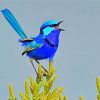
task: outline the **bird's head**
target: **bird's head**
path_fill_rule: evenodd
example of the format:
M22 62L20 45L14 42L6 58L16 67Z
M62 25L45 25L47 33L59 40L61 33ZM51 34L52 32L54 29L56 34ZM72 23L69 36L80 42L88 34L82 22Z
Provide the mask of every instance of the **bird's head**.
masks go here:
M49 35L49 33L52 33L50 32L54 30L65 31L59 27L59 26L63 21L58 22L54 20L50 20L44 23L43 24L40 28L40 34L43 34L45 36Z

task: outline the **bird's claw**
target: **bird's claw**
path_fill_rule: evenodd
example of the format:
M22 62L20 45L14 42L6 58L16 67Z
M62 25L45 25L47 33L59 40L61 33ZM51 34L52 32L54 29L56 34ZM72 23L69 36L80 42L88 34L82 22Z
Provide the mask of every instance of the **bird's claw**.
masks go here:
M37 76L39 77L46 76L48 75L48 71L40 64L38 64L38 72Z

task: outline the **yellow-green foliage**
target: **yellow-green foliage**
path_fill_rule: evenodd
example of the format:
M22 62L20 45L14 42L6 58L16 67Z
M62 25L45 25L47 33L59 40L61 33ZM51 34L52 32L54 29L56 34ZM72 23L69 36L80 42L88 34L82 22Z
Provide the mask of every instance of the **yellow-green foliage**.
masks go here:
M9 85L9 91L10 97L9 95L8 100L16 100L16 96L15 98L13 87L11 82Z
M55 75L56 70L57 69L53 68L52 64L53 63L49 64L48 73L40 66L43 66L39 64L38 67L38 76L36 77L36 81L31 77L33 76L30 76L28 81L27 79L25 82L25 91L23 94L22 90L19 94L21 98L21 100L67 100L66 96L63 96L62 93L64 89L64 87L61 88L55 87L52 89L51 88L53 87L53 83L54 83L57 77L56 73ZM11 82L9 85L9 92L10 96L9 94L8 100L17 100L15 95L14 92L13 87ZM98 76L96 79L96 84L98 93L97 96L97 100L100 100L100 79ZM80 95L79 100L85 100L83 96L81 96ZM47 76L44 76L45 75Z
M100 100L100 78L98 76L96 79L96 84L98 92L97 99Z
M55 75L56 69L54 68L53 67L52 63L49 64L48 73L40 66L43 66L39 64L38 67L38 76L37 76L35 81L32 77L33 76L30 76L28 81L27 79L25 82L25 92L23 93L22 91L19 93L21 98L21 100L66 100L66 96L63 96L62 93L64 89L64 87L60 88L56 87L53 86L53 84L55 81L57 77L56 73ZM10 94L8 98L8 100L16 100L16 95L15 97L14 92L12 84L10 82L9 87L9 94ZM55 87L52 89L50 88ZM44 76L45 75L47 76Z
M82 96L79 97L80 100L84 100L84 97Z

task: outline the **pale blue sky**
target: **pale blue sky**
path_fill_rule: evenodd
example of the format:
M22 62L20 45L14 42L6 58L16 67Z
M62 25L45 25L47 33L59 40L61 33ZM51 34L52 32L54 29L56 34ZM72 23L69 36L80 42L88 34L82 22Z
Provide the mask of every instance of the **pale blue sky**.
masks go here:
M9 8L14 14L28 36L36 36L39 32L39 28L43 22L48 20L50 19L54 19L59 21L63 20L65 22L60 26L66 30L66 31L61 33L60 38L60 44L54 60L55 65L57 68L57 73L59 76L57 80L56 79L56 83L59 87L64 86L65 88L64 95L68 96L68 100L78 100L79 96L82 95L87 99L85 100L95 100L96 98L97 90L96 92L95 80L96 76L100 76L100 1L98 0L1 0L0 3L0 10L5 8ZM0 100L7 100L8 94L8 85L11 81L12 82L14 86L15 93L18 98L19 92L20 90L24 91L24 87L23 87L25 79L27 79L31 75L35 75L32 67L27 57L23 56L22 58L21 53L23 49L17 41L19 38L15 31L10 26L3 16L0 13ZM42 62L46 67L47 63L47 59L46 61L42 61Z

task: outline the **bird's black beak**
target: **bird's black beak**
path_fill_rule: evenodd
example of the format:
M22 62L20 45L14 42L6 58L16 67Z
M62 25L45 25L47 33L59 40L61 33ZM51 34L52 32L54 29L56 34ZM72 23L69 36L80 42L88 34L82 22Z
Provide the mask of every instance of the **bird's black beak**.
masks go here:
M65 30L60 28L61 31L65 31Z
M58 27L62 22L64 21L60 21L59 23L58 21ZM60 28L58 28L60 29L58 30L65 31L64 29Z
M60 21L59 23L58 21L58 25L59 25L64 21Z

